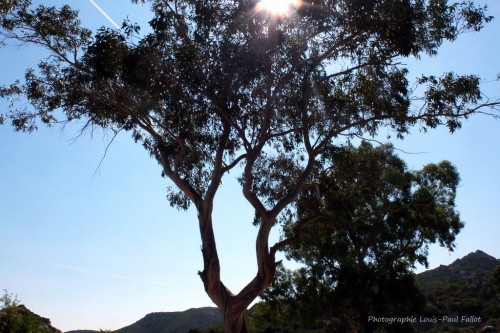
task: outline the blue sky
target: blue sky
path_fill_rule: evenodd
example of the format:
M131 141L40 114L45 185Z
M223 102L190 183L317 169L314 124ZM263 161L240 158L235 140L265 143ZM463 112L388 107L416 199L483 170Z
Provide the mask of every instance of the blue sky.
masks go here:
M64 130L42 128L31 135L15 133L9 125L0 126L0 224L2 232L0 244L0 288L18 295L19 299L35 312L52 320L53 325L64 331L76 329L117 329L130 324L151 312L184 310L188 308L213 305L205 293L197 272L203 267L195 211L180 212L170 207L165 197L168 181L160 177L161 169L139 145L135 145L127 134L120 134L110 147L101 165L109 137L99 132L72 140L78 134L78 124ZM500 121L479 116L464 122L461 130L451 135L444 129L421 134L416 127L404 141L393 141L398 149L418 154L401 154L411 168L417 169L426 164L447 159L456 164L462 180L457 199L457 205L466 226L457 239L457 250L452 253L438 247L431 247L429 259L431 268L451 262L479 248L499 259L500 163ZM256 272L254 245L256 230L251 224L254 212L242 197L235 172L226 176L215 203L214 224L222 266L222 279L235 293L252 279ZM464 34L453 44L445 43L437 58L407 61L411 79L423 73L436 75L452 70L460 74L477 74L486 79L484 90L489 96L500 96L500 86L495 76L500 70L498 58L500 41L500 2L490 0L490 14L498 17L481 32ZM36 48L29 47L20 49L0 48L1 75L0 84L7 84L23 76L25 68L35 65L45 53ZM128 1L94 0L119 25L128 15L131 22L138 22L145 28L150 17L147 6L133 5ZM77 0L70 4L80 10L82 23L93 30L103 25L112 27L112 23L88 0ZM48 0L34 2L60 6L68 1ZM278 230L272 236L278 238Z

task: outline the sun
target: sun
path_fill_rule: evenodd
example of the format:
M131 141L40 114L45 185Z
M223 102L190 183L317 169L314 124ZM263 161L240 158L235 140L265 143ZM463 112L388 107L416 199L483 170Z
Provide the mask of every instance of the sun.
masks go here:
M262 0L257 3L257 12L265 11L273 15L280 16L288 16L292 13L295 8L299 7L301 1L297 0Z

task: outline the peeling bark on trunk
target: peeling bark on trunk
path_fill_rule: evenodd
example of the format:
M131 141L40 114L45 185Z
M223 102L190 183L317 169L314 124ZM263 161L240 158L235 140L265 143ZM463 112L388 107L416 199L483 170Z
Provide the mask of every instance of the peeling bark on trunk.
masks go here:
M264 281L272 281L272 279L263 279L258 276L251 281L239 294L235 295L230 292L219 279L218 281L210 281L214 276L218 276L218 274L205 274L208 273L204 271L202 272L198 272L204 284L206 292L219 309L223 317L224 333L249 333L246 323L245 316L247 308L251 303L270 283ZM214 265L207 265L210 267L214 267Z
M223 321L224 329L225 333L249 333L246 323L245 316L246 309L242 314L237 314L232 311L233 309L232 307L228 307L223 314Z
M211 215L200 213L198 217L200 225L200 232L202 240L202 251L204 263L204 270L199 272L200 277L203 282L205 290L211 299L219 309L223 317L224 333L248 333L248 329L246 324L245 315L247 308L256 297L273 282L276 269L276 264L274 260L274 255L270 255L267 246L257 246L257 258L264 258L259 264L258 272L255 278L236 295L231 292L220 280L220 265L212 226Z

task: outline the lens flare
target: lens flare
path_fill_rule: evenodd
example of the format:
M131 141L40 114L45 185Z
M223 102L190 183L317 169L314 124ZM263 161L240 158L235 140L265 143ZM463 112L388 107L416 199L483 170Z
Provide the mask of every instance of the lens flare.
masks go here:
M259 13L263 11L267 12L272 15L281 16L288 16L292 14L294 9L298 8L300 5L300 0L262 0L257 3L256 8Z

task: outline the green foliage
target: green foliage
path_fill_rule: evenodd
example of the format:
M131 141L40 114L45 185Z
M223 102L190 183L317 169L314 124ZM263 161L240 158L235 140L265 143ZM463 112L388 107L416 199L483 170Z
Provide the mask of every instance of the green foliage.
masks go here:
M434 284L426 284L423 286L426 292L428 293L430 302L437 305L437 309L433 311L429 310L427 314L431 316L436 315L441 315L448 313L456 313L460 315L471 315L480 316L487 319L483 312L486 303L491 300L491 295L489 298L481 297L479 293L480 291L478 288L472 285L464 283L454 283L450 284L436 283Z
M12 308L15 308L19 303L19 301L17 299L17 295L15 296L11 295L13 294L8 294L7 290L4 289L4 295L0 298L0 302L2 305L0 306L0 310L4 310Z
M218 323L203 331L203 333L224 333L223 323Z
M26 313L22 315L18 330L17 332L22 333L51 333L51 330L43 325L39 318L35 315L31 313Z
M199 329L195 328L194 329L190 329L190 330L186 332L188 333L204 333Z
M439 328L430 330L428 333L446 333L444 332L451 333L460 333L459 328L450 326L445 324L440 327Z
M452 132L460 126L459 118L475 112L471 107L480 101L479 78L448 73L439 78L423 76L417 84L428 85L424 97L424 108L417 112L410 107L411 90L406 76L409 71L398 66L399 58L424 53L434 55L444 39L454 41L460 33L469 30L478 31L493 18L486 15L486 7L477 7L471 2L449 5L444 1L369 1L355 4L322 2L313 6L301 6L293 17L276 22L263 13L248 19L254 1L182 1L173 9L169 3L151 0L152 8L153 18L150 22L153 32L132 41L131 36L139 32L139 27L125 22L122 30L100 29L92 38L90 30L81 27L76 12L66 5L58 9L41 5L33 10L29 0L7 1L0 1L1 31L6 43L35 44L46 48L56 56L40 61L38 70L28 70L24 82L1 88L0 97L26 96L33 106L33 112L14 108L1 119L10 118L16 130L31 132L37 128L37 119L48 125L79 119L88 121L86 128L98 127L131 131L135 140L140 142L156 157L170 162L175 175L166 173L179 186L181 180L202 195L209 186L219 138L225 137L223 158L225 165L231 165L240 150L262 154L263 146L276 149L276 155L262 161L282 176L287 163L299 172L300 166L291 153L314 137L318 140L309 155L314 159L325 145L340 134L376 134L380 126L390 126L402 137L416 122L431 129L444 123ZM185 209L193 199L182 185L181 192L173 191L169 196L172 205ZM331 72L332 62L353 64L337 73ZM255 191L273 201L263 183ZM291 190L284 181L282 197ZM290 175L290 187L298 180L296 175ZM57 118L55 110L62 110L62 119ZM309 114L302 114L303 108L311 110ZM276 187L276 180L269 183Z
M472 327L468 327L464 328L460 328L459 330L459 333L477 333L477 332L476 328Z
M308 333L313 333L320 332L325 324L322 322L313 323L312 325L302 325L292 317L290 313L281 313L284 311L289 311L294 309L281 307L277 312L270 302L259 302L250 309L247 314L247 320L249 331L253 333L297 333L301 332Z
M499 318L489 319L486 324L486 326L491 326L498 327L500 323L500 315Z
M304 228L301 239L286 249L287 257L302 263L305 267L294 272L280 271L273 285L264 293L263 298L270 301L283 311L293 311L287 316L303 323L310 323L317 319L337 318L346 324L355 321L369 329L363 319L369 316L406 316L419 314L425 303L425 299L411 270L415 263L427 264L427 246L435 242L453 251L455 236L464 227L455 208L455 193L460 180L455 167L447 161L426 165L422 170L409 171L403 161L393 153L392 145L383 145L375 148L364 141L358 148L348 146L331 150L325 163L330 166L317 187L303 193L299 201L300 213L305 218L319 211L322 215L319 221ZM305 220L284 222L285 238Z
M17 300L17 296L12 296L12 294L8 294L6 289L4 291L4 295L0 299L0 324L1 332L14 332L18 331L21 319L21 316L18 312L17 305L18 307L19 301Z
M498 294L497 296L500 298L500 265L496 267L492 272L489 280L496 290Z
M12 294L8 294L6 290L4 290L5 294L0 299L0 332L11 333L51 333L49 328L44 326L39 317L30 312L22 311L16 296L13 297Z

